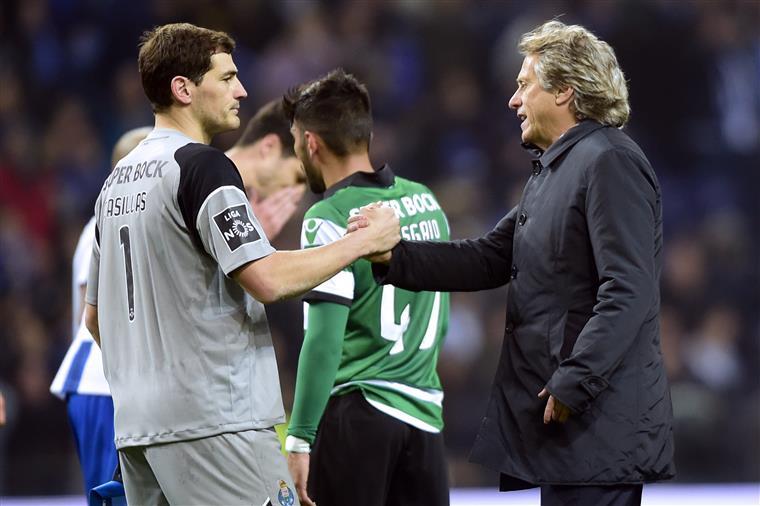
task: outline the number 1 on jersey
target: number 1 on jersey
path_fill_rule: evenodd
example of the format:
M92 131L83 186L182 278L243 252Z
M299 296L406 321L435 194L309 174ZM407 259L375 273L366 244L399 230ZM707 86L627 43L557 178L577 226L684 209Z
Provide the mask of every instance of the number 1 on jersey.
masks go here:
M130 322L134 321L135 317L134 292L133 273L130 242L129 229L128 225L123 225L119 230L120 243L122 247L124 254L125 269L128 301L128 314Z

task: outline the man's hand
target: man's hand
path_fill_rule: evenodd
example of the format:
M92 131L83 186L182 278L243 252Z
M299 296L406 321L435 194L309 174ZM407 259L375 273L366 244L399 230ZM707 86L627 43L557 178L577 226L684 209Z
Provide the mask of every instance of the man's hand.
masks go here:
M348 219L347 233L355 232L361 228L365 228L369 226L369 222L365 216L361 214L356 215L352 216Z
M369 237L369 248L364 257L374 261L386 262L390 261L390 251L400 240L400 225L398 217L393 209L378 202L362 207L359 214L350 218L348 222L347 233L362 234Z
M543 417L543 423L548 424L552 420L563 424L568 418L571 413L570 409L550 394L545 387L537 396L542 399L548 396L548 400L546 406Z
M267 237L271 242L280 232L285 224L290 218L298 207L298 205L302 198L305 190L305 185L296 185L283 188L275 192L264 199L258 200L251 199L250 203L257 218L262 226Z
M307 493L307 486L309 470L310 453L303 453L289 452L287 461L290 473L293 479L298 497L301 504L307 506L316 506L316 503L311 500Z
M369 223L366 217L360 214L349 218L348 222L347 233L351 233L363 228L367 227ZM391 250L386 252L364 257L368 261L375 263L389 264L392 258L392 254Z

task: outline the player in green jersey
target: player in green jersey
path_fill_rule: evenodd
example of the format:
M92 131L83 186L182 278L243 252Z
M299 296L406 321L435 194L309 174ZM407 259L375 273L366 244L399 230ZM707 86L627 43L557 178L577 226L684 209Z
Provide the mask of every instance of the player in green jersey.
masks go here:
M437 292L414 292L375 284L369 262L360 259L304 296L306 333L299 361L294 407L286 441L290 468L302 504L341 505L446 505L449 501L442 435L442 388L435 368L449 318L449 294ZM325 196L305 214L301 239L304 249L328 244L345 235L348 218L370 203L380 201L394 208L400 220L402 237L411 240L449 240L448 221L430 190L424 185L395 176L387 164L375 171L367 154L372 130L370 99L366 87L341 69L291 91L284 97L285 111L291 118L296 154L303 164L311 190Z

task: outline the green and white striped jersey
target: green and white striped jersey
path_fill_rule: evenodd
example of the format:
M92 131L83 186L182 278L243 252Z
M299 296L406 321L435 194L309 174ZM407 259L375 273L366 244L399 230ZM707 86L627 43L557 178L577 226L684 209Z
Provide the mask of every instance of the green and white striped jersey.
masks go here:
M422 430L438 433L443 427L442 412L443 393L436 369L438 355L449 322L449 294L437 292L412 292L388 285L380 286L374 281L370 261L359 260L306 295L304 322L308 322L309 302L328 301L343 304L350 308L346 325L340 362L331 395L339 395L355 389L361 390L367 401L377 409ZM400 219L402 238L409 240L449 240L449 228L447 220L432 192L423 185L394 175L387 165L374 173L355 173L332 187L325 194L325 198L311 207L305 215L301 238L302 248L311 248L333 242L345 234L348 218L359 212L359 207L381 200L394 208Z

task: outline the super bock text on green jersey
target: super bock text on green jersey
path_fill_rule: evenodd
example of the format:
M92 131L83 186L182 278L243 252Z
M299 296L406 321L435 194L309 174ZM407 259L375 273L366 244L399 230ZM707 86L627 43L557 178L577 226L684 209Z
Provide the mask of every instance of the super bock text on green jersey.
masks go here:
M422 430L436 433L442 429L442 391L436 368L439 351L448 325L449 309L449 293L431 292L412 292L388 285L379 287L373 279L370 261L359 260L305 295L305 323L308 319L309 302L326 301L347 305L349 309L340 363L331 394L335 395L359 389L370 404L379 410ZM395 210L400 220L402 238L409 240L449 240L448 222L432 192L423 185L394 175L388 165L373 173L358 172L329 188L323 200L317 203L306 213L302 229L302 247L309 248L333 242L345 234L348 217L359 213L360 207L380 200Z

